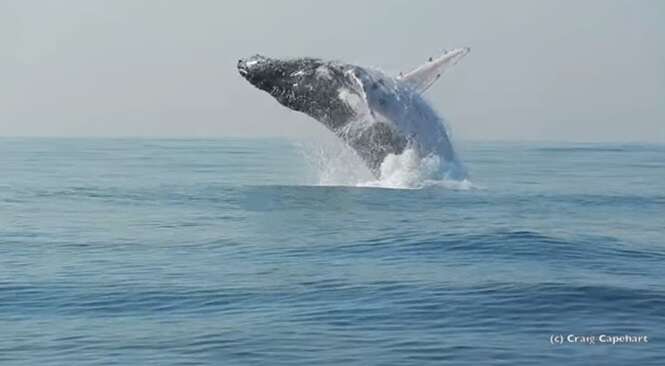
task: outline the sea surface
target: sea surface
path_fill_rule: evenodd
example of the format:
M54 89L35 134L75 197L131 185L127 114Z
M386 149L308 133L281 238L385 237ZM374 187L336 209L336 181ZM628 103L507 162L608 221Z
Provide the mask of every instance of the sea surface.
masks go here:
M513 143L459 142L460 154L470 172L470 185L428 184L410 189L391 189L377 185L336 184L329 176L324 186L297 142L280 139L229 139L209 140L0 138L0 365L481 365L665 365L665 145L630 144ZM647 342L613 344L601 343L600 336L647 336Z

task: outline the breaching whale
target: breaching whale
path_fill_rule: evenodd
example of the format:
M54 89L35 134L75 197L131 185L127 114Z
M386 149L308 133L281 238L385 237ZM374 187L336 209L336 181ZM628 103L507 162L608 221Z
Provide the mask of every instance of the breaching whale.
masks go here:
M420 157L435 156L441 165L440 170L442 177L457 179L466 179L466 172L458 158L443 121L422 95L446 70L456 63L469 52L470 48L460 48L445 52L439 58L430 58L428 62L410 72L393 77L376 69L358 66L336 61L326 61L315 58L303 58L280 60L258 55L239 60L237 66L239 73L254 86L267 92L281 104L293 110L302 112L319 121L353 149L377 178L381 177L381 164L389 154L399 155L407 148L413 148Z

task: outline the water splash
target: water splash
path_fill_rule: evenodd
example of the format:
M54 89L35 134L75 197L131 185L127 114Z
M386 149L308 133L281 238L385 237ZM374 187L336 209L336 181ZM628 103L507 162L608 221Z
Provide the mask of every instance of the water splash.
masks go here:
M376 179L355 152L341 141L334 139L324 139L316 143L301 143L297 145L313 175L314 184L325 186L345 186L387 188L396 189L419 189L432 186L456 190L466 190L479 188L467 179L456 179L458 172L463 171L462 165L457 162L445 162L436 155L432 154L422 157L412 148L405 149L400 155L389 154L382 163L380 168L381 178Z
M337 139L331 139L323 138L314 142L301 142L296 145L299 151L303 156L311 174L311 183L324 186L356 186L361 182L369 181L373 179L373 175L362 161L353 150Z

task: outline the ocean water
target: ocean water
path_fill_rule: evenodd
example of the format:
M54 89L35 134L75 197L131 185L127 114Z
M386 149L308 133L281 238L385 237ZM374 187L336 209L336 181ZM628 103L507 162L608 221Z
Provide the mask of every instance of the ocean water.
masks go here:
M0 139L0 365L467 365L490 364L519 365L665 365L665 145L459 142L458 146L472 179L464 184L393 184L362 184L363 172L349 182L350 169L332 170L293 141L275 139L165 140L135 139ZM600 335L619 336L647 336L648 342L607 344Z

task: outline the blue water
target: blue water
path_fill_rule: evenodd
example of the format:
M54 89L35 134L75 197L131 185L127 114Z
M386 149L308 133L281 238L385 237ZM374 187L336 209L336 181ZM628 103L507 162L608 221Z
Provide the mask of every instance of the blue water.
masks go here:
M489 364L522 365L664 365L665 355L665 145L460 143L461 154L470 170L475 189L462 190L433 186L415 190L316 186L316 176L292 142L280 140L0 139L0 365L171 365L182 364L247 365L466 365ZM550 344L551 335L599 336L603 334L648 336L648 344Z

